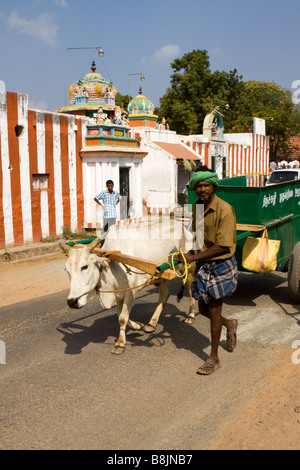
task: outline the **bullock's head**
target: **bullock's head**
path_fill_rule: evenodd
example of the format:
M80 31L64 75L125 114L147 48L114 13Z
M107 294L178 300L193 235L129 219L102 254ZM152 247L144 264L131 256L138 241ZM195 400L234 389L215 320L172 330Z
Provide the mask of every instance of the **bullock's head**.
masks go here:
M66 270L68 273L70 280L70 290L67 302L70 308L82 308L87 302L88 298L88 294L98 287L100 283L100 277L101 267L106 268L108 264L107 258L103 258L92 252L92 250L103 240L97 239L88 245L77 247L79 246L70 247L68 244L60 245L63 250L68 253L69 257L66 263Z

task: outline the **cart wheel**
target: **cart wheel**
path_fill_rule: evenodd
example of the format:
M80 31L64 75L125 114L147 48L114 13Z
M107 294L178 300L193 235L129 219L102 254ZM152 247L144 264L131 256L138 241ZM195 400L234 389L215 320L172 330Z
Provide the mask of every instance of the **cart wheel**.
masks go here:
M288 287L290 295L293 301L300 302L300 241L295 246L292 253L289 263L288 274Z

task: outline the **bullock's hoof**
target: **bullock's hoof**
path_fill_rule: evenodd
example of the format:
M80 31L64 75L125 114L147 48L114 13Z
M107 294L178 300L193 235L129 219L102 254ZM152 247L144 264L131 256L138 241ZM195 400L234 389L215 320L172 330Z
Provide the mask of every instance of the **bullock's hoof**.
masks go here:
M151 333L155 332L156 328L149 324L148 325L144 325L143 330L143 331L147 333Z
M195 317L187 317L184 321L184 323L189 324L193 324L195 320Z
M123 354L123 353L125 350L125 346L123 346L115 345L111 352L112 354L119 355Z
M129 326L132 330L137 331L141 331L143 330L145 325L143 323L139 322L134 322L133 324Z

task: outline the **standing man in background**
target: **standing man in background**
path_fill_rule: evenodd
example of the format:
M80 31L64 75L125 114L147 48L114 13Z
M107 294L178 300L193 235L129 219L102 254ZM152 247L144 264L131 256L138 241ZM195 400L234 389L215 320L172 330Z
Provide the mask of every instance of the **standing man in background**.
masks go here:
M120 194L114 190L114 184L112 180L108 180L106 183L106 187L107 189L99 193L93 200L102 207L104 211L103 220L103 232L107 232L110 226L116 224L117 212L116 207L120 200ZM104 205L100 202L103 201Z

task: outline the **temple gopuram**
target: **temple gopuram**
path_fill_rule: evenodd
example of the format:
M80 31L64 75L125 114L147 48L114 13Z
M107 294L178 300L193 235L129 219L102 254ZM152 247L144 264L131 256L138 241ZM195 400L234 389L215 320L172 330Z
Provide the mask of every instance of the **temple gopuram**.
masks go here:
M57 110L61 113L74 114L93 118L95 113L97 113L98 109L102 108L103 112L110 118L113 117L115 109L115 99L117 92L111 81L104 79L100 74L96 72L96 67L94 59L91 68L91 72L86 74L84 78L80 79L75 83L71 84L69 88L69 104Z

